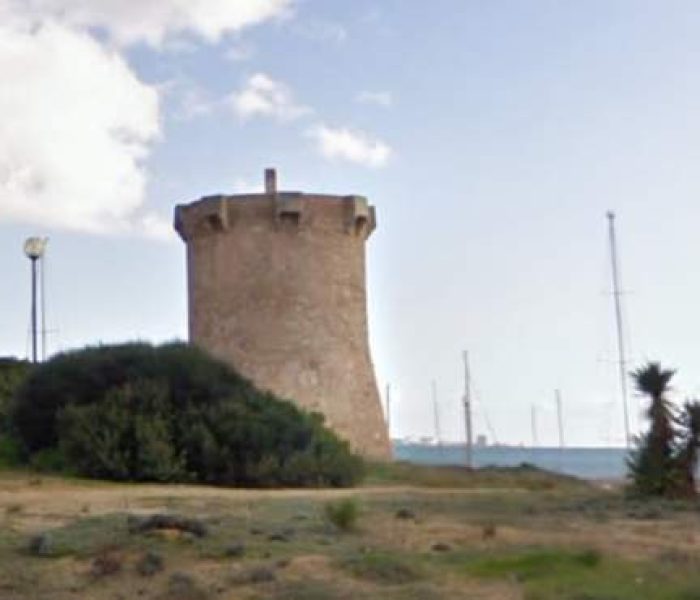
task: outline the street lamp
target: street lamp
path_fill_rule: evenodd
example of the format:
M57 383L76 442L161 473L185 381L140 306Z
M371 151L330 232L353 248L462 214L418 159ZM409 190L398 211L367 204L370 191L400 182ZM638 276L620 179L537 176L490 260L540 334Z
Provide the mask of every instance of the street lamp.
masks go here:
M31 262L31 282L32 298L31 302L32 342L32 362L37 363L37 273L36 268L37 260L41 259L45 251L48 238L30 237L24 242L24 252Z

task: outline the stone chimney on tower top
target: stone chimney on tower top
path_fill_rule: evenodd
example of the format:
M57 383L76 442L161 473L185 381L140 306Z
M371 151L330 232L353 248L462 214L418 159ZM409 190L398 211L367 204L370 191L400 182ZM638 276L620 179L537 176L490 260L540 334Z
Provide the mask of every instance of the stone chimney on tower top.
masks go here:
M277 176L275 168L266 168L265 171L265 194L272 195L277 193Z

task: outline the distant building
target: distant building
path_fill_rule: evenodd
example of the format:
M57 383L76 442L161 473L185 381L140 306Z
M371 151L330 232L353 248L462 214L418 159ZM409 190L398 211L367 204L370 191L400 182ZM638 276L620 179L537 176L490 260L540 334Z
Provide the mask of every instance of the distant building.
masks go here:
M478 447L486 447L488 444L487 440L487 436L483 434L479 434L478 436L477 434L476 445Z

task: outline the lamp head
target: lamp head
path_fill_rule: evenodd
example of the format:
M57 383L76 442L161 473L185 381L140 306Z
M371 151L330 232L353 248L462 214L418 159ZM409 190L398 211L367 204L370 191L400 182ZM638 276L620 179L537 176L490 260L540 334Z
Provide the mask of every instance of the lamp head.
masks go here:
M48 241L48 238L30 237L24 242L24 251L26 256L32 260L36 260L42 257L45 251L46 245Z

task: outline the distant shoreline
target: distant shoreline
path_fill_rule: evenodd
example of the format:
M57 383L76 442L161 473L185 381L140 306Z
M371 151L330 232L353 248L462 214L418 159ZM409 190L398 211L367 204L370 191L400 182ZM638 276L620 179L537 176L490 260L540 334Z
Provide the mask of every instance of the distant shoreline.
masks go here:
M475 467L494 466L512 467L526 463L550 471L573 476L589 480L617 482L624 481L627 469L626 465L627 449L619 447L569 447L565 448L505 446L478 446L473 448L473 458ZM395 459L426 465L447 465L462 466L466 464L466 448L464 444L447 444L437 445L416 443L394 442L393 449Z

